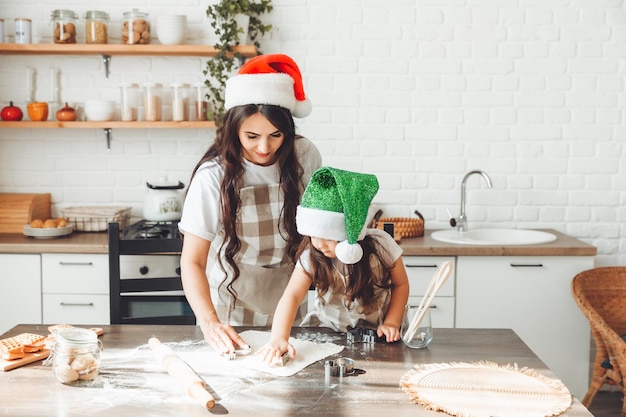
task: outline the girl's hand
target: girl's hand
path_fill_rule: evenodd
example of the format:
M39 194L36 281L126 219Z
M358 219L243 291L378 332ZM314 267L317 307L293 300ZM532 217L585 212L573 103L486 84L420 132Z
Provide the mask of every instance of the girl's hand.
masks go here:
M244 349L250 347L235 330L232 326L219 322L215 323L201 324L201 329L205 339L217 352L224 353L233 353L237 349Z
M387 325L383 324L378 327L377 332L378 337L382 337L384 333L386 337L387 342L395 342L400 340L400 331L398 327L393 325Z
M266 364L271 365L281 360L281 356L286 353L290 356L291 359L295 358L296 354L295 348L285 340L271 340L257 352L257 355L261 355L262 359Z

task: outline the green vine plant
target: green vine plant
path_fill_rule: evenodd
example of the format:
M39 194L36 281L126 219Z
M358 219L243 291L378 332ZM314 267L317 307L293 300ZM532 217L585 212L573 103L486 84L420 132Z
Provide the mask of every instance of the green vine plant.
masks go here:
M273 11L272 0L220 0L215 4L208 6L206 14L218 39L214 46L217 50L216 56L208 60L203 74L208 77L205 81L208 91L207 98L209 102L209 120L214 120L219 125L225 113L224 104L225 99L224 95L226 82L243 63L246 59L239 53L234 50L234 46L238 45L238 35L244 33L244 28L240 27L235 19L236 15L243 14L249 16L248 33L250 40L260 54L260 44L259 39L264 35L272 30L272 25L263 23L260 16Z

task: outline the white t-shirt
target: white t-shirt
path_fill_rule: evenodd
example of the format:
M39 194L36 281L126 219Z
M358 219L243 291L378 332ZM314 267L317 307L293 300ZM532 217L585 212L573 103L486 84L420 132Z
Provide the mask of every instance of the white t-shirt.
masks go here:
M179 223L181 234L189 233L210 241L214 240L216 236L223 228L221 206L220 185L224 176L224 167L218 162L214 160L207 162L200 166L189 186L183 208L182 217ZM318 150L312 142L305 138L300 137L295 140L295 148L298 159L304 170L302 181L306 187L312 175L321 165L321 156ZM244 160L245 172L243 178L243 187L279 183L280 177L277 165L263 166L257 165Z

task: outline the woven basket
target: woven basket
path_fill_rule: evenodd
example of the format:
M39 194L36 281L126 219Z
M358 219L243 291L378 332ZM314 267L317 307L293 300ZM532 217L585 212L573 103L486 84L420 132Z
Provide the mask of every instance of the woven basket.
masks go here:
M373 228L383 229L385 223L394 223L394 231L396 235L402 238L415 237L420 237L424 235L424 220L420 218L387 217L389 218L382 217L378 219L374 219L373 224Z

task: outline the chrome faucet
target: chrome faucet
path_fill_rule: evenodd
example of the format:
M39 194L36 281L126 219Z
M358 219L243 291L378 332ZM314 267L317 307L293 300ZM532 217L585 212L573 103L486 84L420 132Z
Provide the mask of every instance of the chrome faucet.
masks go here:
M490 178L484 171L478 170L474 170L467 173L464 177L462 181L461 188L461 201L460 214L457 219L451 219L451 226L457 226L458 231L467 231L467 219L465 210L466 192L466 183L469 177L475 174L481 175L485 180L489 188L492 188L492 183Z

